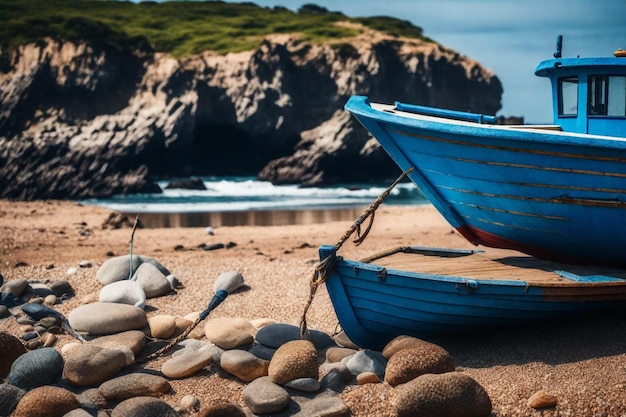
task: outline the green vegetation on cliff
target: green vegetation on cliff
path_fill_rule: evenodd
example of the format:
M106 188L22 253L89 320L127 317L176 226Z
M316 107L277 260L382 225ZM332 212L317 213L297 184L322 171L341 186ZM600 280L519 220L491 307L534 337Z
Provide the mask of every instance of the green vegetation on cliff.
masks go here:
M197 53L207 50L213 50L222 54L252 49L259 45L263 36L274 33L298 33L304 40L314 42L336 41L354 36L363 30L357 25L340 25L339 22L353 22L395 36L400 36L430 40L422 36L422 29L413 25L409 22L389 17L349 18L338 12L333 12L313 4L305 5L295 13L283 7L263 8L251 2L239 3L228 3L220 1L171 1L159 3L150 1L139 3L97 0L0 0L0 46L4 49L48 37L63 40L84 40L95 46L108 47L130 46L144 48L150 45L157 51L168 52L178 57Z

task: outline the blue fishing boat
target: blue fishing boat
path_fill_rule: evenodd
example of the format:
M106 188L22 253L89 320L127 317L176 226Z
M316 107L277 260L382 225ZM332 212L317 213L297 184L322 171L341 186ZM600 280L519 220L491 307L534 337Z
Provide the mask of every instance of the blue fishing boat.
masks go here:
M556 263L535 258L516 251L498 249L482 250L458 250L418 247L400 247L357 261L343 259L337 255L335 246L320 246L320 260L332 259L325 284L342 329L353 342L364 348L380 350L392 339L401 335L430 339L452 334L489 331L504 327L528 325L533 322L567 319L598 313L626 312L626 270Z
M553 125L496 125L492 116L399 103L387 104L371 103L366 96L353 96L345 106L374 137L442 215L467 240L482 247L476 250L452 250L405 246L359 261L345 260L336 253L340 245L320 247L320 258L325 269L323 279L340 323L349 338L362 347L379 349L399 334L427 338L445 334L477 331L603 312L626 311L626 239L626 60L622 51L606 58L562 58L560 36L554 58L540 63L535 73L551 81L554 105Z
M555 58L541 62L535 71L536 75L549 78L552 86L554 116L552 125L496 125L494 116L447 110L402 103L388 104L373 103L363 96L352 96L345 106L374 137L403 171L415 167L409 177L453 227L471 243L493 247L514 249L540 258L580 263L626 267L626 130L626 60L622 51L615 52L615 57L589 58L562 58L559 46Z

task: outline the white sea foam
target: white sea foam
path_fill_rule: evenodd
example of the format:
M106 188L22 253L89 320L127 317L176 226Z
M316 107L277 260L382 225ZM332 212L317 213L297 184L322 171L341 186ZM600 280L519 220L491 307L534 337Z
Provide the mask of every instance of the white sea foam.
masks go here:
M384 190L387 185L374 185L354 184L330 187L300 187L296 185L277 185L243 177L230 177L226 178L202 178L207 190L165 189L169 181L158 182L164 193L121 195L110 198L85 200L84 203L102 206L121 212L166 213L248 211L253 210L287 210L310 209L347 208L370 205ZM425 203L424 197L412 183L402 183L397 186L386 200L386 204L414 204Z

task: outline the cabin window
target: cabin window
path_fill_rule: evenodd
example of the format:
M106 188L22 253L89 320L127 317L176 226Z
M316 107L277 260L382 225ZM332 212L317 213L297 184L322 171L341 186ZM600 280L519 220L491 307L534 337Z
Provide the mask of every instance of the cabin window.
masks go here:
M578 77L565 77L559 79L559 93L558 110L559 116L576 116L578 112Z
M614 116L626 116L626 76L590 76L588 83L588 115Z

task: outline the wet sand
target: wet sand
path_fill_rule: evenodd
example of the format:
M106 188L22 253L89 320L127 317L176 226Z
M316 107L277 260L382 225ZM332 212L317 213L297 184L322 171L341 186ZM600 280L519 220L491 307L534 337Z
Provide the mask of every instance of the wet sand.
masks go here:
M139 213L133 212L121 213L132 220L139 215L144 226L150 228L195 227L248 226L280 226L316 224L337 221L353 221L363 212L364 208L320 209L294 210L278 210L266 211L262 210L248 211L206 212L166 213Z

